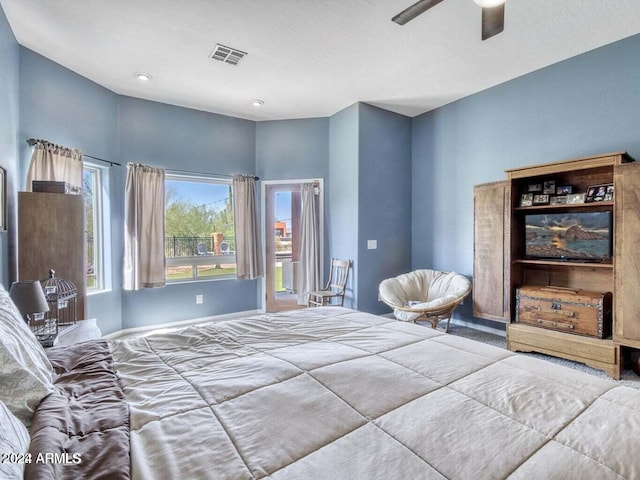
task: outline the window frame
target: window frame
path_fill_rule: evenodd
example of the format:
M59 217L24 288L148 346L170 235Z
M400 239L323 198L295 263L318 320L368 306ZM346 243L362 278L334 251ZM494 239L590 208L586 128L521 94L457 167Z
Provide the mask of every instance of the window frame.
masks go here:
M214 264L233 264L237 266L237 261L235 251L233 254L223 255L205 255L174 257L167 257L165 252L165 268L176 266L191 266L191 277L182 279L172 279L166 278L166 285L173 285L198 282L233 280L237 278L235 272L225 275L203 276L198 276L198 266ZM223 185L231 190L231 195L233 195L233 183L231 178L222 178L217 176L201 174L174 173L169 171L165 171L165 188L168 181L174 181L200 183ZM165 196L165 216L167 211L166 194ZM165 230L165 242L169 236ZM235 224L234 226L234 244L235 242Z
M105 200L103 176L105 171L103 167L87 162L83 162L83 177L86 171L91 172L94 180L93 203L93 246L95 259L94 266L95 287L89 287L88 282L88 275L85 271L85 282L87 294L92 294L107 291L106 285L105 264L105 247L104 208L103 204ZM89 263L88 252L88 243L85 239L85 248L87 248L87 268ZM88 221L85 217L85 229ZM88 232L85 230L85 238Z

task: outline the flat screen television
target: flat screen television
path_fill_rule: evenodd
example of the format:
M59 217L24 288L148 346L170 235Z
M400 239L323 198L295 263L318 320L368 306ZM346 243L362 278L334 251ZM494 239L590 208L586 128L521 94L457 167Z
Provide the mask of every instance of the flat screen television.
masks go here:
M600 262L607 262L611 260L612 250L612 214L608 211L600 211L598 212L563 213L530 214L525 215L525 253L527 258L540 259L553 259L571 261Z

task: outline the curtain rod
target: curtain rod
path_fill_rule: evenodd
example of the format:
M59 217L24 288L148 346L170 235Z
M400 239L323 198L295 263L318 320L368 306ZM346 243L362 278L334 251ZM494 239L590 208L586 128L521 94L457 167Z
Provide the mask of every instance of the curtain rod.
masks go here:
M83 153L83 156L86 157L99 161L110 164L110 166L116 165L117 166L121 166L121 164L119 163L108 160L103 159L86 154ZM34 146L37 142L35 139L31 138L26 140L26 141L30 146Z
M223 174L217 174L201 172L196 172L183 170L169 169L165 169L165 172L172 174L183 174L194 175L211 176L220 177L233 178L233 175ZM255 175L253 178L257 181L261 178Z

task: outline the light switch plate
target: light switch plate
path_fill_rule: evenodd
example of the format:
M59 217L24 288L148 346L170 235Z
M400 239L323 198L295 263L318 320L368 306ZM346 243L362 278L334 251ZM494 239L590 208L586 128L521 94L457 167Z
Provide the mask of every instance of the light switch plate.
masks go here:
M367 243L367 248L370 249L377 249L377 240L368 240Z
M203 304L203 294L196 294L196 304Z

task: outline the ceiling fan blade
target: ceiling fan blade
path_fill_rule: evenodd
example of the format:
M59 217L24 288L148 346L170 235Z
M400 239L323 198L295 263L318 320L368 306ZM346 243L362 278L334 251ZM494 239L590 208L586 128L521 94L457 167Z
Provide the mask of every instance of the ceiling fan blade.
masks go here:
M392 21L400 25L404 25L411 20L443 1L444 0L420 0L404 10L392 18Z
M489 8L482 8L482 40L488 39L504 30L504 17L505 5L504 3L498 6Z

